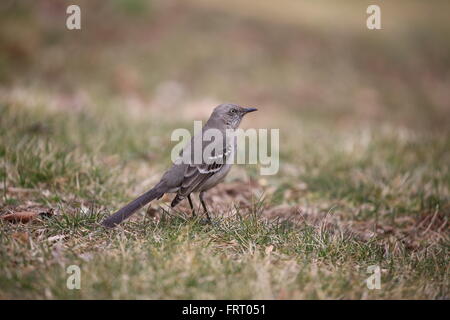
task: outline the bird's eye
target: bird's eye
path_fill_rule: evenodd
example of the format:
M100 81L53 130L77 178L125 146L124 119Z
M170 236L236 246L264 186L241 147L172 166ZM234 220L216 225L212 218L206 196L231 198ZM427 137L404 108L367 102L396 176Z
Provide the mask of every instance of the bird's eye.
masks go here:
M235 109L231 109L231 113L236 113L238 111Z

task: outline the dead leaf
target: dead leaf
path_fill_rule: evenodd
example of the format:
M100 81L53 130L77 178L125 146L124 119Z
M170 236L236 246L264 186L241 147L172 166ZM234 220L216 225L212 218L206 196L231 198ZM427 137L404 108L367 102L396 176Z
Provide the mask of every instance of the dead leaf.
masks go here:
M29 211L17 211L19 212L14 212L0 217L3 219L14 223L20 222L23 223L27 223L38 216L39 214L40 213Z
M12 237L12 238L20 241L24 243L28 242L29 236L29 234L25 232L15 232L11 235Z
M146 211L146 213L149 217L153 218L158 217L159 214L159 210L158 209L151 206L149 206Z
M6 215L0 216L0 219L14 223L20 222L23 223L27 223L39 216L48 217L52 216L54 213L54 211L51 207L50 209L34 208L34 211L28 210L18 211L7 214ZM46 210L44 211L41 210Z

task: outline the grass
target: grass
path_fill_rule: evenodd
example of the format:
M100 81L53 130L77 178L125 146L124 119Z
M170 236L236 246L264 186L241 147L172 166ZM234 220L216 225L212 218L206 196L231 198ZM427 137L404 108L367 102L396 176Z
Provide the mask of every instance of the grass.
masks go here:
M32 249L34 259L21 259L19 252L15 252L15 262L23 269L33 269L25 274L25 278L18 282L18 274L7 273L2 288L13 297L39 298L47 289L46 298L151 298L155 299L178 298L265 298L301 298L340 297L342 289L356 285L359 289L351 294L356 298L366 290L360 280L365 278L364 271L353 269L353 264L381 263L382 249L374 243L359 243L341 234L333 236L310 227L297 228L281 223L268 223L255 215L244 219L235 216L222 220L216 226L203 225L198 221L175 218L164 218L157 222L133 223L124 230L107 233L96 232L92 225L100 216L93 212L79 218L60 217L61 223L48 223L45 237L61 233L68 235L69 243L78 238L72 245L64 245L62 260L55 256L55 251L39 245ZM83 289L79 291L64 290L66 264L78 264L83 271L82 283ZM18 244L13 240L2 238L2 248L11 248ZM40 261L48 268L34 268L35 262ZM337 265L342 274L332 275L332 271ZM92 250L85 237L90 237L90 244L95 243L96 250ZM29 285L33 285L33 290L26 290ZM30 256L27 249L23 254Z
M205 225L201 220L189 218L185 207L175 212L158 211L158 217L140 215L117 230L105 231L98 224L104 216L134 195L128 189L137 181L125 168L139 168L149 161L135 154L132 146L124 152L129 154L105 168L104 162L118 150L111 150L107 138L103 146L93 149L89 142L107 135L109 125L99 126L84 140L84 130L91 130L83 116L75 117L71 126L59 121L59 114L3 106L1 110L3 126L1 145L3 166L2 179L22 192L4 192L3 211L20 208L49 207L56 209L55 216L39 219L27 225L0 222L1 297L6 298L63 298L149 298L153 299L204 298L280 299L353 298L446 298L448 294L448 240L445 230L437 230L448 216L448 180L442 166L447 158L447 150L439 138L417 142L410 147L391 134L384 133L364 147L371 150L358 158L341 151L340 146L320 150L330 142L325 138L321 148L306 139L301 142L310 153L298 161L300 167L299 180L305 182L308 189L295 193L297 179L281 174L269 184L279 186L273 191L268 188L263 199L245 195L248 204L229 209L226 199L214 204L217 211L213 225ZM310 213L304 208L307 219L299 219L298 215L270 217L269 211L286 203L318 208L319 212ZM371 265L379 265L382 269L382 290L369 291L364 282L368 275L365 270ZM65 286L67 277L66 268L73 264L80 266L82 273L82 290L68 290ZM410 231L418 225L421 214L437 212L439 225L429 221L421 229ZM26 131L37 120L48 125L48 132L27 136ZM422 169L416 174L406 174L419 164ZM123 116L118 113L107 121L113 123ZM131 131L142 129L138 123L129 126ZM389 234L383 234L388 226L395 230ZM348 140L334 136L334 142ZM368 231L375 229L374 235L365 236ZM362 225L348 226L359 221Z
M322 299L449 299L450 146L447 61L450 43L445 35L449 25L438 13L432 20L421 15L423 3L413 1L406 11L397 5L387 5L386 24L389 32L374 34L358 28L360 17L346 5L338 8L349 17L342 26L332 17L334 11L324 5L295 4L306 9L271 12L269 3L257 9L193 0L188 4L175 2L166 6L157 1L145 6L139 1L117 1L105 7L80 1L84 9L98 13L85 16L83 33L69 33L58 26L60 19L46 19L39 4L28 7L19 3L14 14L1 19L0 97L0 215L20 210L47 212L53 208L53 215L41 215L28 224L13 224L0 218L0 298L5 299ZM98 224L104 217L156 183L170 163L170 132L178 127L192 128L192 119L205 119L214 105L228 99L261 109L242 123L245 127L280 128L280 172L274 176L260 176L258 166L235 166L225 183L208 192L207 199L213 211L213 225L205 224L201 218L191 218L186 202L174 211L168 210L169 196L151 204L115 230L104 230ZM366 285L368 265L381 266L381 290L369 290ZM76 265L81 268L81 290L67 290L67 266ZM115 22L91 29L92 20ZM405 28L407 16L420 27ZM447 4L439 1L440 12L446 12ZM16 38L9 37L6 30L15 30Z

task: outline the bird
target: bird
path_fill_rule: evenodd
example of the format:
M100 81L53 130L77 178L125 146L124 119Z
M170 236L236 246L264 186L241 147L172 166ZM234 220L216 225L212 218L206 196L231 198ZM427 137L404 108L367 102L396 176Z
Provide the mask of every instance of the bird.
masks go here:
M181 151L179 156L174 162L170 169L165 172L160 180L155 186L102 221L102 225L107 228L113 228L129 217L138 210L155 199L159 199L166 193L176 194L171 203L172 208L187 198L194 217L195 211L191 197L191 193L197 193L208 222L212 222L204 198L205 192L222 182L231 169L233 158L236 152L236 137L232 134L239 126L244 116L258 109L250 108L231 103L223 103L214 108L212 113L200 132L191 139ZM219 133L215 139L210 142L204 137L211 132ZM194 147L200 143L202 155L198 154L199 150Z

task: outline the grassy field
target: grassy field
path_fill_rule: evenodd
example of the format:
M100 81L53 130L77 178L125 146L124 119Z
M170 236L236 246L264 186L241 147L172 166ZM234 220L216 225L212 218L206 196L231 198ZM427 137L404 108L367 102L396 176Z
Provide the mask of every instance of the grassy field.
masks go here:
M65 30L65 6L51 0L30 4L23 0L1 12L0 27L0 299L448 299L450 295L449 264L450 172L450 24L445 14L450 8L447 2L398 1L383 6L383 31L370 31L365 28L365 1L349 2L338 6L335 2L280 1L284 5L256 5L257 1L213 3L201 0L179 1L113 1L106 5L100 1L76 1L83 9L82 31ZM153 203L115 230L103 230L99 224L102 218L154 185L170 165L171 131L180 127L192 129L194 119L205 120L214 106L226 100L260 109L243 121L244 128L280 128L280 172L273 176L260 176L257 165L235 166L224 183L206 194L213 213L213 225L191 217L186 202L175 210L169 210L170 196ZM81 290L68 290L66 267L77 264L81 270ZM369 290L366 285L368 265L381 267L381 290ZM12 223L4 218L7 214L26 210L40 214L29 223Z

